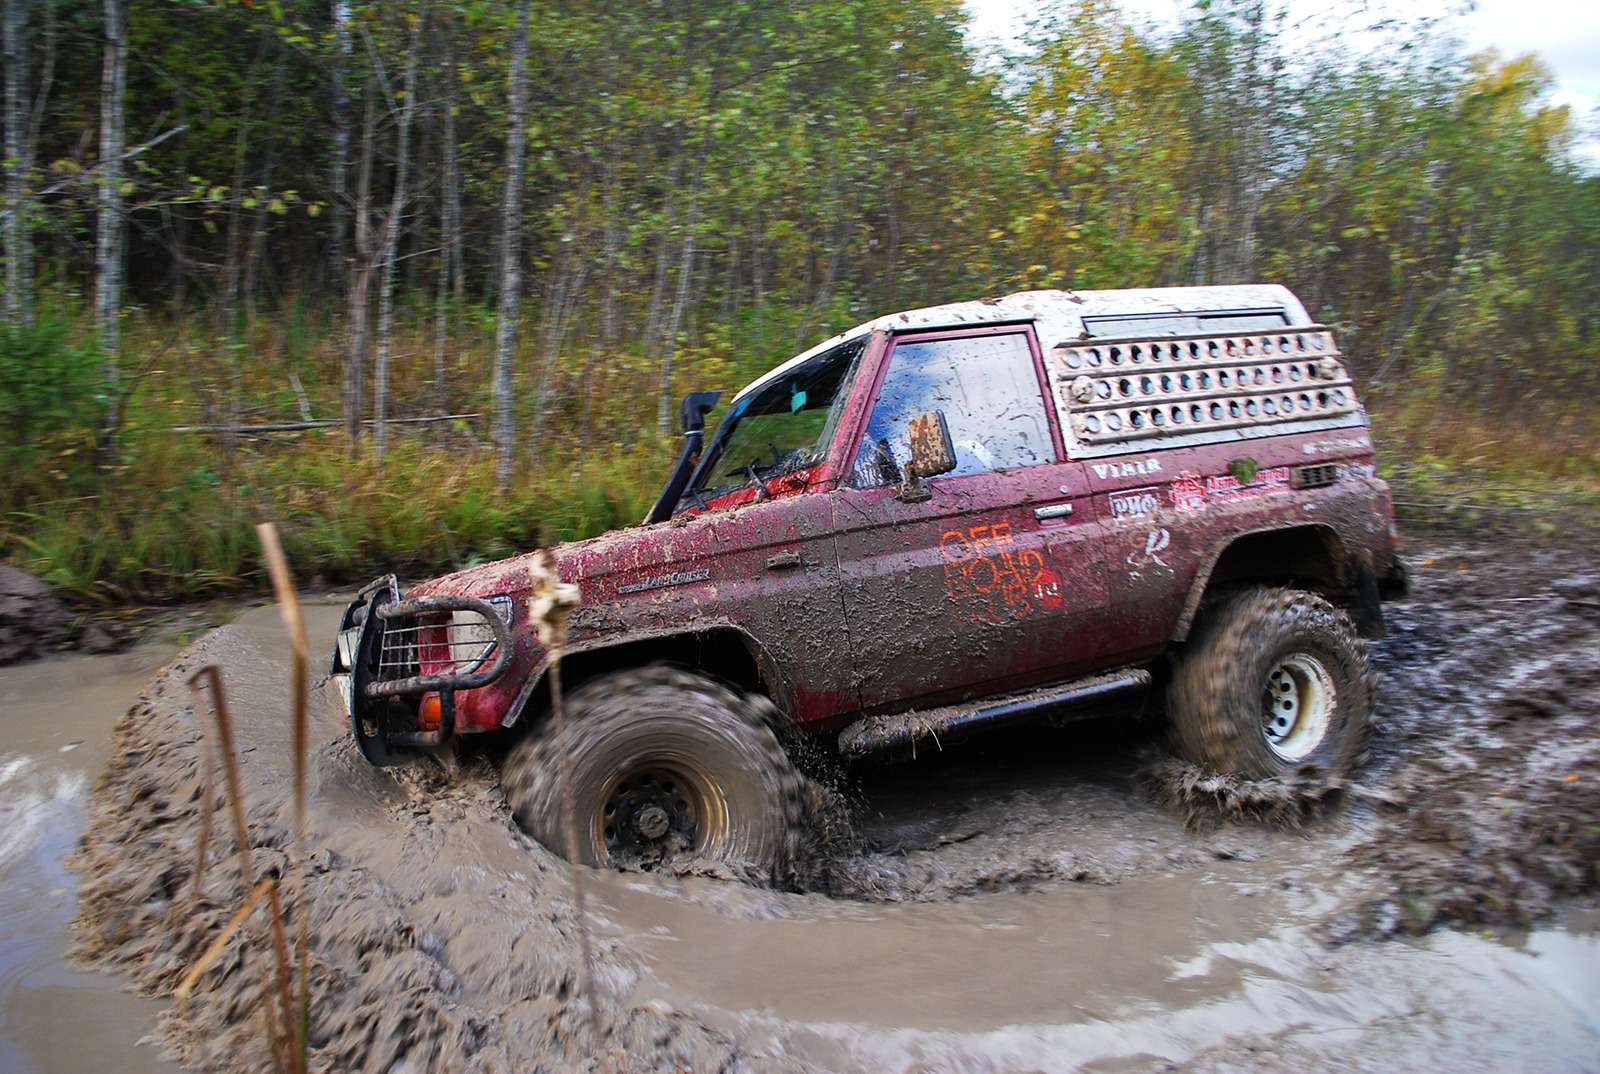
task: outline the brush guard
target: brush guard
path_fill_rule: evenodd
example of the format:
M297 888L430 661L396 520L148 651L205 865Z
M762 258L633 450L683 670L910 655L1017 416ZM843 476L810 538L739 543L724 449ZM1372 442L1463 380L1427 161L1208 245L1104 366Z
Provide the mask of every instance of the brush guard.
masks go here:
M369 762L380 766L401 762L410 749L439 746L453 735L456 692L486 687L504 673L512 651L510 597L486 599L461 595L434 595L401 600L396 576L384 575L365 586L343 612L329 670L349 713L356 742ZM422 730L419 712L421 696L436 692L441 700L438 729Z

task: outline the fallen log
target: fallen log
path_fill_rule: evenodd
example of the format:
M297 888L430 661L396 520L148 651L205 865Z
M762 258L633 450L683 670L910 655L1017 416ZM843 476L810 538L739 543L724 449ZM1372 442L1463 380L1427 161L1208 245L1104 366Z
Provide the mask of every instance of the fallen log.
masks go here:
M338 426L344 423L339 419L323 419L319 420L242 425L196 425L171 427L170 431L176 433L224 433L241 434L302 431ZM422 424L462 420L481 417L478 412L457 414L387 419L388 424ZM375 423L370 418L361 423L369 426Z

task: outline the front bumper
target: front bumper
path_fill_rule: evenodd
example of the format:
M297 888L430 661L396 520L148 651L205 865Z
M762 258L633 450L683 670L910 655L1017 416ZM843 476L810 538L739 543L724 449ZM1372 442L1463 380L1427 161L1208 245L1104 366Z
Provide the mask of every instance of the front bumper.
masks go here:
M330 678L350 718L357 744L370 762L381 765L400 760L406 748L439 745L454 732L455 693L487 686L504 674L512 652L509 598L484 599L461 595L432 595L401 600L397 578L393 574L382 576L361 589L342 614L330 665ZM424 730L419 715L420 700L429 693L439 695L438 727Z

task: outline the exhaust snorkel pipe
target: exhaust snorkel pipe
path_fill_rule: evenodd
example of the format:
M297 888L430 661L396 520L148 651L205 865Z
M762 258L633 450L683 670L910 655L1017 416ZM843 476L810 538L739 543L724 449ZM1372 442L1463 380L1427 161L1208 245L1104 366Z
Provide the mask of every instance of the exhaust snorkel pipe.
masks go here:
M705 415L716 405L722 393L715 391L689 393L680 403L680 416L685 438L682 451L664 489L644 520L647 525L670 519L690 480L700 457L704 436Z

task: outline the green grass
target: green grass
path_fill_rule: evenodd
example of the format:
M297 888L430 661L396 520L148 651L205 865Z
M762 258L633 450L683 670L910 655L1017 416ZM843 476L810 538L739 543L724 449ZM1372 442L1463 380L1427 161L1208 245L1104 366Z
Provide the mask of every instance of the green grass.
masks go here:
M412 579L634 524L642 517L667 475L676 438L655 435L654 361L627 353L592 361L590 450L577 459L576 354L554 397L544 445L523 454L523 472L503 495L495 491L492 453L464 430L427 425L397 429L381 467L370 446L354 460L341 433L328 429L268 441L244 440L229 458L219 437L172 433L171 426L218 420L235 353L243 356L242 404L245 420L283 419L299 412L288 375L299 375L318 417L338 414L340 325L324 310L296 298L275 316L245 329L240 342L218 340L198 315L184 322L130 314L124 330L124 352L144 355L114 465L105 465L93 447L101 392L87 314L63 299L57 316L10 350L9 379L0 376L0 408L15 417L10 439L1 427L0 557L91 603L189 600L266 586L253 526L272 520L302 583L350 584L390 570ZM1549 536L1571 523L1600 520L1600 442L1578 397L1554 411L1517 407L1518 420L1441 401L1437 392L1415 389L1370 397L1373 430L1403 528L1473 525L1489 516ZM767 362L765 355L708 331L708 344L685 353L678 390L715 386L729 393ZM427 413L439 405L432 388L432 332L421 322L408 325L396 340L395 414ZM448 366L459 409L486 412L489 357L484 333L472 330L451 341ZM523 385L518 429L532 430L532 392Z
M0 534L6 558L70 593L96 601L190 599L239 588L260 589L266 584L253 527L260 521L275 521L299 577L331 584L358 581L390 569L411 576L435 573L560 541L582 538L636 522L644 515L667 471L666 451L652 439L592 461L581 479L564 472L515 481L503 496L494 491L493 460L488 452L403 441L393 446L380 467L371 451L352 462L339 437L319 437L301 444L242 453L226 479L182 450L130 465L102 495L43 503L6 515Z

